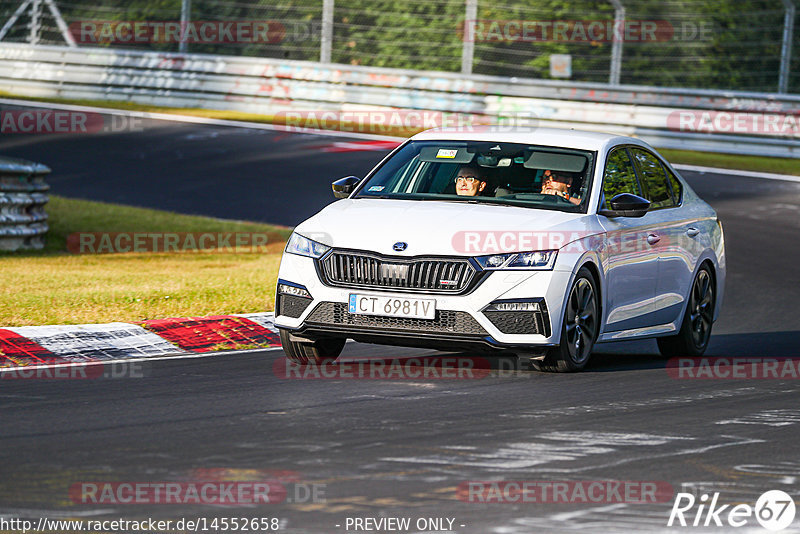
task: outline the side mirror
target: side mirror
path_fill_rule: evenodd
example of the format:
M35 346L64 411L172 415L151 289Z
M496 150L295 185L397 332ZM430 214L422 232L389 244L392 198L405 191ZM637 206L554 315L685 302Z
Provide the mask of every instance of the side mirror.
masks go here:
M332 184L332 189L333 193L336 198L347 198L355 189L361 179L354 176L349 176L335 181Z
M604 209L598 210L598 214L611 218L616 217L633 217L635 218L642 217L648 212L651 202L639 196L627 193L617 195L607 202L610 209Z

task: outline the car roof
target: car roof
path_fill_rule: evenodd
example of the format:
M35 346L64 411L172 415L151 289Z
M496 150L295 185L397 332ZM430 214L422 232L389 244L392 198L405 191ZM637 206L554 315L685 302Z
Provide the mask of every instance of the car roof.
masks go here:
M433 128L417 134L410 139L415 140L444 140L506 142L570 148L601 151L606 146L622 144L636 144L650 148L647 144L638 139L609 133L570 129L534 127L528 128L517 128L498 126L480 126L476 127L446 128Z

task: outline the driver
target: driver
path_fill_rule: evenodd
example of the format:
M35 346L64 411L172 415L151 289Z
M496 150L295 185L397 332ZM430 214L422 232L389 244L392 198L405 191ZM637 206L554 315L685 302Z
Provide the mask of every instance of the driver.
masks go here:
M455 179L456 189L457 196L476 196L483 191L487 183L482 169L475 165L465 165L460 168Z
M554 172L549 170L545 170L541 193L560 196L571 203L576 205L580 204L581 200L570 195L570 189L572 185L572 177L566 173Z

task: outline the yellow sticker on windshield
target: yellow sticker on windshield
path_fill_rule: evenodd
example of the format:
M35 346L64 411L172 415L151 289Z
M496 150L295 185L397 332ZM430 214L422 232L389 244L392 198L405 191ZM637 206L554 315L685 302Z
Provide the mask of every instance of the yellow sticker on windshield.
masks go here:
M454 159L458 153L458 149L439 149L437 153L436 158Z

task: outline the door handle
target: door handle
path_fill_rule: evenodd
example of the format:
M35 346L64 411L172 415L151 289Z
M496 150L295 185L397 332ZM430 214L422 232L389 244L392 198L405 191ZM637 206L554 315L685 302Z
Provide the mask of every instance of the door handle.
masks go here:
M689 227L691 228L688 228L687 233L688 236L693 238L700 234L700 230L698 229L693 227Z
M659 235L653 234L649 234L647 237L647 241L650 245L654 245L658 243L661 239Z

